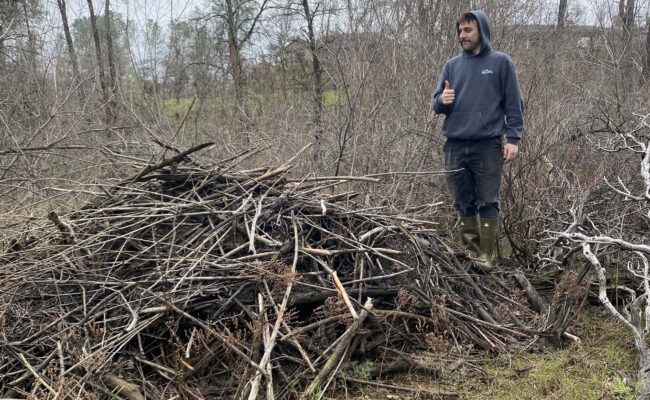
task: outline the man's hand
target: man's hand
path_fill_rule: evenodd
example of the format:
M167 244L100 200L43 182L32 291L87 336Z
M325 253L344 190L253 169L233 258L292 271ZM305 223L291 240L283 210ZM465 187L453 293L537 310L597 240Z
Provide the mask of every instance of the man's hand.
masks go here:
M514 160L518 155L518 145L507 143L505 146L503 151L504 163L507 164Z
M445 80L445 86L441 96L441 101L443 105L447 105L452 104L455 98L455 91L452 89L450 89L448 80Z

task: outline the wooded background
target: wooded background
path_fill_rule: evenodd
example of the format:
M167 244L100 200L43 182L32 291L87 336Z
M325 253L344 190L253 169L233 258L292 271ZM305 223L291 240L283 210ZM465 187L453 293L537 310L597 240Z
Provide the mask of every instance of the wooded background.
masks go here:
M503 189L504 229L520 259L531 264L547 231L572 209L611 182L623 193L643 192L649 180L641 173L648 135L650 63L650 32L647 1L530 1L526 0L492 1L270 1L209 0L166 5L127 1L7 0L0 3L0 185L2 225L11 233L17 216L30 218L54 209L75 208L84 192L79 185L123 178L122 161L149 160L175 146L185 148L205 141L215 141L214 157L221 158L255 147L260 152L250 163L280 163L311 142L310 150L297 160L296 173L327 175L363 175L399 172L417 173L385 175L381 184L359 184L369 204L400 207L441 201L452 216L442 176L430 173L441 171L442 117L431 112L431 95L444 62L460 50L453 25L460 14L471 7L484 9L491 18L494 48L510 54L516 66L525 100L525 131L519 160L507 169ZM645 212L633 215L647 228Z

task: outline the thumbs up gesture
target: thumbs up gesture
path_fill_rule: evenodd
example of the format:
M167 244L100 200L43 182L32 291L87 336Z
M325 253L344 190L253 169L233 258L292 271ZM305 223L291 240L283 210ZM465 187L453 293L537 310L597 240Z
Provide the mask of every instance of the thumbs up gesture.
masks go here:
M449 105L453 103L455 98L455 91L449 87L449 80L445 80L445 84L444 89L441 96L441 100L442 104L447 105Z

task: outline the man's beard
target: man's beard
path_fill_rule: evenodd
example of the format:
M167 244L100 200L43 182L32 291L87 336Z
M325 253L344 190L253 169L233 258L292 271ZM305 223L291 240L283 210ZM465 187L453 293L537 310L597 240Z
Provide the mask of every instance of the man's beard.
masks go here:
M464 51L469 52L473 52L480 46L480 42L476 43L475 43L471 41L465 41L460 43Z

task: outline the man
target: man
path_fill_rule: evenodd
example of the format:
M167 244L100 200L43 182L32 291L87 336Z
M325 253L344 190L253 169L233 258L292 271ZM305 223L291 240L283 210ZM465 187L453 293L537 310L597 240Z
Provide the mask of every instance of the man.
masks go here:
M505 54L491 49L491 35L488 17L484 12L476 10L464 14L457 23L458 38L463 49L462 53L448 60L443 69L433 100L434 112L445 114L443 133L447 138L444 148L448 185L454 202L454 206L460 216L460 236L463 243L478 259L478 265L487 270L491 270L495 252L499 210L499 190L504 163L509 163L517 157L523 126L523 107L520 90L512 60ZM503 136L507 138L503 146Z

